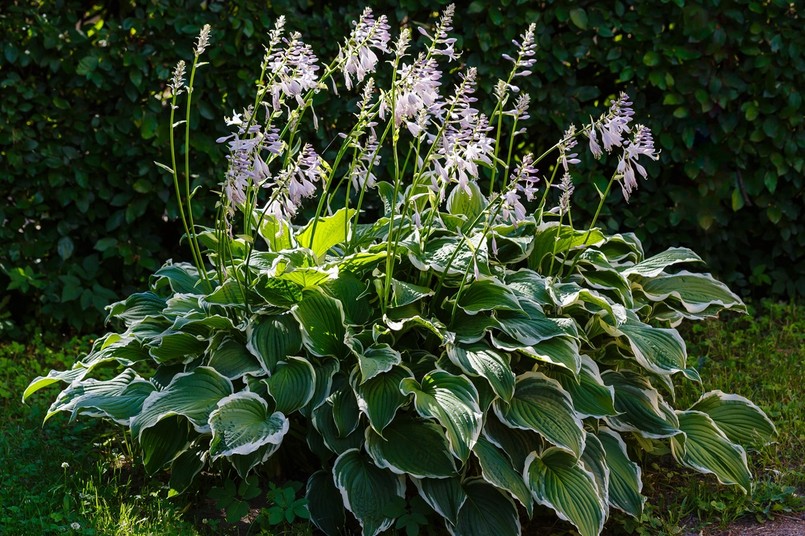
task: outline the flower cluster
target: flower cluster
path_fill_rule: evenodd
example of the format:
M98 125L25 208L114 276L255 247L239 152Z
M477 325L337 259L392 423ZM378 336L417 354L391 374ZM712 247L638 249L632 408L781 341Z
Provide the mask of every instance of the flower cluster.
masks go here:
M264 182L263 187L272 189L271 197L264 210L268 214L275 216L280 223L288 223L296 213L304 198L312 197L315 193L316 189L315 183L321 179L322 175L321 159L310 144L305 144L295 160L278 173L275 180Z
M354 75L358 82L362 81L368 73L374 72L378 58L372 49L388 53L388 42L390 41L389 28L385 14L375 21L371 8L367 7L357 22L346 43L340 50L337 61L344 64L342 68L347 89L352 89L352 76Z
M627 94L622 92L616 100L612 103L608 112L597 121L592 123L587 131L590 150L596 158L600 158L603 153L598 140L597 132L600 133L604 149L607 153L611 152L612 148L622 146L624 133L631 132L629 125L635 112L631 108L632 104Z
M532 153L527 153L511 175L509 183L504 193L501 208L501 215L503 220L515 225L519 222L524 221L526 216L526 210L521 200L521 194L525 197L526 201L533 201L537 190L536 185L539 180L538 171L534 165L534 157Z
M637 186L637 182L635 174L635 169L644 179L648 176L646 170L638 161L638 156L644 155L655 161L659 158L659 153L655 150L652 135L649 129L643 125L636 125L634 135L630 140L625 141L623 154L620 159L617 166L617 172L622 175L621 187L623 192L624 198L628 201L631 193Z
M272 97L272 103L274 110L279 110L281 103L282 97L295 99L296 103L301 106L305 103L303 97L304 93L318 88L318 60L311 47L302 41L300 33L294 31L289 38L283 40L286 44L285 48L274 50L270 53L266 63L267 69L272 75L268 90Z

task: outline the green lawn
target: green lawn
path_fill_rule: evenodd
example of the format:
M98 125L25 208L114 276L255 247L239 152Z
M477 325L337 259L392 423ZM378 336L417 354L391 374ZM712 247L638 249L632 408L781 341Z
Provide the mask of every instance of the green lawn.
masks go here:
M61 413L41 426L55 388L36 395L24 406L19 400L30 379L53 368L64 369L91 344L89 338L47 344L40 336L28 343L0 342L0 411L0 535L57 534L261 534L258 524L229 524L210 496L210 489L219 482L217 475L205 475L198 490L190 494L170 499L163 478L148 479L136 457L136 450L119 428L84 418L72 423ZM805 398L802 394L805 381L805 306L765 304L752 308L752 316L730 316L684 328L691 363L701 371L705 390L717 389L746 396L765 410L781 432L777 443L749 455L756 481L754 492L746 497L737 490L718 485L715 479L681 469L665 457L643 457L645 493L649 498L641 525L614 513L606 529L613 534L673 534L714 524L725 524L745 514L765 519L782 512L805 509L798 495L805 491ZM264 526L268 526L267 483L251 502L251 518L262 516ZM702 391L695 385L679 385L677 408L691 404ZM274 534L310 534L309 527L276 525Z

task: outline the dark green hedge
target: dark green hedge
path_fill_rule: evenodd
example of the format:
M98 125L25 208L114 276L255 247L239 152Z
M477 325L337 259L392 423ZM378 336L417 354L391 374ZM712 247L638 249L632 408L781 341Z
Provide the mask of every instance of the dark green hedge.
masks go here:
M220 116L247 103L266 31L281 13L325 59L331 57L363 5L344 6L341 1L185 2L164 0L91 2L17 0L6 3L0 14L2 53L0 60L0 157L2 161L0 219L0 288L10 288L0 303L0 318L20 323L51 321L85 328L99 322L101 307L130 289L142 287L148 274L166 258L186 258L187 250L180 246L170 179L151 162L167 159L167 114L161 95L175 61L190 57L195 35L204 23L213 24L213 46L208 52L211 66L201 73L196 98L193 168L198 183L214 187L225 168L224 153L213 141L225 131ZM533 76L520 85L532 95L532 142L540 148L553 144L569 121L586 119L607 97L625 89L633 98L636 110L655 133L663 156L630 204L610 203L605 225L636 230L651 249L688 244L705 257L711 268L741 292L781 296L805 295L805 225L802 180L804 143L802 94L805 78L803 19L794 2L772 1L581 2L517 0L477 1L459 3L455 29L467 63L477 66L489 89L507 66L499 57L531 20L537 23L539 50ZM377 11L388 15L393 29L401 23L428 23L446 2L429 0L372 1ZM334 135L334 126L325 121L321 139ZM319 115L328 118L327 107L344 105L323 103ZM196 205L211 207L211 198ZM587 207L595 201L588 191Z

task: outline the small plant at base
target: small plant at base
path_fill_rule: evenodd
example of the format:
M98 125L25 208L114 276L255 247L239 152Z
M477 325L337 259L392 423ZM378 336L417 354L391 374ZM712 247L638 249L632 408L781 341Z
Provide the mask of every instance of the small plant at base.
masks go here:
M307 507L307 502L304 497L298 498L297 494L303 487L302 483L298 482L288 482L283 487L279 487L272 483L269 484L269 490L266 495L269 505L262 510L259 517L260 523L263 528L268 528L285 524L292 524L301 520L308 520L310 516Z
M170 467L172 488L181 493L207 464L228 461L242 478L283 454L307 451L319 469L308 476L305 495L312 523L329 535L354 527L371 536L397 525L413 531L420 518L390 504L415 494L437 514L452 534L517 534L522 530L517 502L530 517L536 504L546 506L587 536L601 533L611 507L640 519L643 508L641 473L633 452L668 450L680 464L746 490L752 485L744 445L769 442L777 430L758 407L743 397L711 390L686 409L673 408L674 381L700 382L699 373L687 363L686 344L675 328L680 322L745 308L737 296L706 273L680 270L679 265L702 262L695 252L679 247L648 257L633 233L608 235L594 225L616 183L628 200L647 173L644 163L658 159L648 127L632 124L633 111L627 95L617 95L602 116L581 128L571 127L543 154L515 154L529 106L513 81L528 74L535 39L532 25L517 43L510 76L497 85L491 117L476 108L476 69L466 69L446 96L441 61L457 61L450 6L433 29L423 30L421 51L406 28L392 46L385 19L366 9L335 60L323 66L298 33L286 34L282 18L269 37L253 104L226 121L235 131L222 139L231 152L214 228L186 225L195 265L169 262L155 273L151 288L110 306L110 317L121 329L98 340L89 355L69 370L34 379L24 396L56 382L68 383L48 412L101 416L129 427L150 473ZM354 123L327 159L303 138L308 114L317 128L313 104L340 72L347 88L362 86ZM615 152L618 159L590 225L576 229L572 216L572 191L582 187L578 140L586 136L595 158ZM370 77L383 53L391 55L390 87L378 88ZM303 201L319 194L313 218L301 225L293 222ZM90 377L99 365L119 365L121 373L109 381ZM365 218L366 196L378 196L383 215ZM509 145L503 149L501 129L509 129ZM189 191L182 200L191 215ZM536 168L547 164L547 180ZM478 185L488 179L488 196Z

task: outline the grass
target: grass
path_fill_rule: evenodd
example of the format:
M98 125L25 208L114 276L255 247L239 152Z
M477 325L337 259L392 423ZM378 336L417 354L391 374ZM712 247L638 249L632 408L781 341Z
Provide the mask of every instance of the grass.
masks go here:
M91 338L75 339L59 344L46 344L40 336L27 343L0 343L0 477L0 534L9 536L35 534L128 535L167 534L203 536L214 534L288 534L299 536L312 534L307 524L269 526L266 490L249 502L251 523L227 523L224 511L208 496L214 485L223 490L218 475L208 475L193 494L170 498L163 478L146 478L135 449L117 427L86 418L72 422L58 414L43 427L42 421L55 390L36 395L24 406L20 401L22 392L32 378L53 368L63 369L90 346ZM665 457L643 457L644 494L650 497L640 524L615 512L607 525L608 534L683 534L709 526L723 526L746 514L762 520L781 514L805 509L801 496L805 489L805 397L801 396L805 379L805 306L762 303L748 316L733 315L683 328L691 363L701 371L705 390L717 389L746 396L764 409L775 422L780 433L778 442L748 456L756 479L752 495L745 496L733 488L719 485L714 478L684 470ZM688 407L702 392L696 385L681 385L677 393L677 407Z

